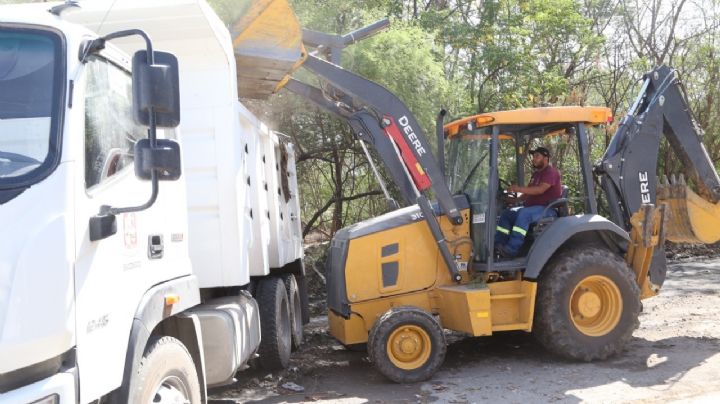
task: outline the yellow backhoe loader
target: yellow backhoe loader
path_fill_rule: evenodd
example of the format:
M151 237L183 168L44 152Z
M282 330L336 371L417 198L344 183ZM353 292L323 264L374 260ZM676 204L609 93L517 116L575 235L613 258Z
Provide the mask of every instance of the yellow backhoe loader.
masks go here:
M441 366L447 348L443 328L479 336L514 330L533 332L547 349L563 356L586 361L601 359L620 352L637 327L642 299L657 294L666 276L664 241L712 243L720 239L720 179L701 142L701 132L691 115L676 71L662 65L645 75L641 91L616 132L599 165L591 166L588 144L588 128L607 123L611 117L607 107L549 107L487 113L443 124L444 110L437 120L438 161L418 122L404 104L386 88L338 67L342 48L387 26L386 20L344 36L302 30L284 1L257 2L274 18L253 20L252 27L236 37L238 66L247 66L251 74L240 72L245 94L263 98L283 88L302 96L348 123L359 141L374 147L407 206L338 231L332 241L327 266L329 322L332 335L347 346L366 346L370 357L380 372L395 382L413 382L427 379ZM533 224L518 258L502 259L495 253L494 236L503 200L498 158L501 147L514 148L515 170L510 176L523 184L525 155L534 141L557 135L570 136L577 144L583 210L569 214L566 196L545 206L556 213ZM656 178L658 152L663 134L684 163L685 173L670 180ZM323 85L315 87L288 77L300 66L317 75ZM609 219L599 215L593 177L598 179L609 206ZM266 58L261 64L241 51L250 43ZM272 53L286 51L291 43L291 57L274 59ZM273 9L283 9L284 16L278 18ZM430 190L436 201L427 199Z

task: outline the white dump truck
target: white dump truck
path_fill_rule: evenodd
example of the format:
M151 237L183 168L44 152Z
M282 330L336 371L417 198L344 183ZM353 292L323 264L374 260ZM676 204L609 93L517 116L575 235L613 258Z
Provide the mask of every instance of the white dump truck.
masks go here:
M204 0L95 1L0 6L0 403L149 402L204 402L209 387L227 384L257 353L259 364L271 368L287 366L292 345L299 345L308 315L294 150L284 137L271 131L239 102L236 54L244 42L243 32L230 32Z

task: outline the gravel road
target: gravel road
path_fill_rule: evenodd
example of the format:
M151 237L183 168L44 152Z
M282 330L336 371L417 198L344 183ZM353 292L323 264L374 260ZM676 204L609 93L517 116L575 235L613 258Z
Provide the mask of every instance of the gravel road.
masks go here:
M393 384L375 371L364 353L347 351L328 336L324 317L316 317L306 329L306 345L298 352L294 353L290 369L275 375L255 369L239 373L239 383L211 392L214 404L245 402L269 403L296 402L346 403L425 402L466 403L488 401L519 403L552 402L681 402L720 403L720 269L720 259L697 259L690 261L671 263L667 280L660 295L645 301L640 326L623 354L603 362L581 363L566 361L547 353L526 333L501 334L487 338L474 338L451 335L445 364L429 382L407 385ZM293 391L290 382L303 388L302 392Z

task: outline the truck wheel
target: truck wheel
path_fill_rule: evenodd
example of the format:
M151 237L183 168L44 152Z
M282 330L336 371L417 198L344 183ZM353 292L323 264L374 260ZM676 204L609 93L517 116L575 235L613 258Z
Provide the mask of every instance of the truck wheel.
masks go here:
M291 350L291 333L290 312L285 284L279 277L269 276L260 280L257 292L257 298L259 307L261 327L261 342L259 347L260 363L265 370L279 370L287 367L289 362Z
M291 325L292 346L293 350L297 350L301 346L303 338L302 302L297 282L295 276L292 274L283 274L282 277L288 294Z
M371 360L380 372L389 379L398 383L412 383L426 380L432 376L443 363L446 351L446 341L442 328L429 312L414 307L397 307L389 310L378 319L371 330L368 342L368 352Z
M621 257L607 250L599 248L580 248L562 254L553 260L543 272L538 281L538 294L536 302L534 333L539 341L550 351L571 359L587 361L606 358L620 352L639 324L640 300L640 290L634 279L634 274Z
M184 403L201 404L201 390L195 366L189 353L184 345L176 338L165 336L151 339L140 362L139 367L134 375L136 382L131 382L131 386L135 386L134 390L130 392L129 403Z

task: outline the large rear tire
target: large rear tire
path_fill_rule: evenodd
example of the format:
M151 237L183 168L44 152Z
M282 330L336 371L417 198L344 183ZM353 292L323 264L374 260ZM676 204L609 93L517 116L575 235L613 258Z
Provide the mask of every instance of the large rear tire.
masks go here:
M549 263L539 278L533 332L541 344L550 351L567 358L585 361L602 360L621 351L639 324L640 302L640 292L632 271L621 257L607 250L593 247L588 247L571 250L563 253Z
M299 349L303 340L303 329L302 306L302 302L298 285L294 274L283 274L282 276L288 295L291 326L292 345L292 349L295 350Z
M262 367L267 370L279 370L288 367L291 350L291 319L287 293L283 280L274 276L268 276L260 280L257 291L257 299L259 307L261 327L261 341L259 349L259 361Z
M379 371L389 379L398 383L410 383L422 381L429 379L443 363L446 351L446 342L443 329L430 313L415 307L397 307L389 310L379 318L371 329L368 342L368 352L371 360Z
M171 403L182 402L194 404L201 404L201 390L196 369L191 356L184 345L176 338L165 336L150 340L135 375L136 381L130 384L136 387L130 394L129 403L143 404L148 403Z

